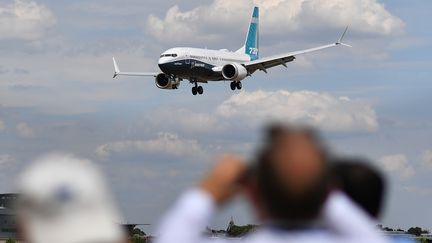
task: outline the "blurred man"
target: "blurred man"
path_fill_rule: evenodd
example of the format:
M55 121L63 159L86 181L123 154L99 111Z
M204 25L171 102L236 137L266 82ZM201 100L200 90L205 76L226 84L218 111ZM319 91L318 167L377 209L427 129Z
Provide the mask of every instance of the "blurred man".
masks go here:
M330 170L331 184L336 188L343 192L366 211L372 218L378 219L381 213L386 190L385 180L382 174L376 169L372 167L368 161L356 158L340 158L335 160L334 160Z
M382 212L383 204L386 192L386 181L380 171L373 167L369 161L357 158L339 158L332 161L333 162L330 168L330 183L333 188L341 191L345 194L363 209L373 220L378 220ZM393 235L391 238L392 242L403 243L412 243L416 241L405 235Z
M326 178L326 154L314 133L303 129L295 129L278 126L273 126L268 132L265 145L259 152L255 163L248 171L248 180L247 185L249 198L258 211L261 221L282 226L301 226L315 220L319 214L322 206L327 197Z
M19 222L22 236L25 242L34 243L124 243L123 231L119 224L121 220L112 200L110 191L100 171L89 160L82 160L67 156L50 156L39 160L26 169L19 178L18 187L21 196L18 203Z
M217 208L224 205L244 188L245 184L248 197L253 205L259 218L263 225L259 230L242 240L246 242L372 242L387 242L382 236L376 232L375 227L351 201L342 195L332 195L328 201L326 153L314 134L304 129L298 129L280 126L274 126L269 129L265 143L258 155L255 165L248 169L240 158L233 156L227 156L220 158L216 165L197 187L184 194L177 203L167 214L160 226L156 239L156 243L192 243L205 242L211 240L202 238L200 230L206 226ZM358 228L341 227L337 220L341 217L347 217L345 221L353 221L347 226L354 226ZM326 225L321 225L320 217L324 217ZM345 215L338 215L341 211ZM361 234L355 233L359 229Z

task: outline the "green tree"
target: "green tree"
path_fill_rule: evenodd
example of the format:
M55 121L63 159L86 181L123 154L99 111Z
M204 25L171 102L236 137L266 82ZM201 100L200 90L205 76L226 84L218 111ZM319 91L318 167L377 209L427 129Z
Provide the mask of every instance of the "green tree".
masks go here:
M230 227L227 233L228 236L233 237L240 237L245 235L253 231L256 227L256 225L252 225L238 226L234 225Z
M8 243L15 243L15 240L10 238L5 242Z
M146 236L146 233L142 231L142 230L138 228L134 228L132 232L132 235Z
M131 242L134 243L146 243L146 239L143 237L139 235L135 235L131 238Z
M421 236L422 234L426 234L430 232L419 227L412 227L408 229L407 233L412 234L410 235Z

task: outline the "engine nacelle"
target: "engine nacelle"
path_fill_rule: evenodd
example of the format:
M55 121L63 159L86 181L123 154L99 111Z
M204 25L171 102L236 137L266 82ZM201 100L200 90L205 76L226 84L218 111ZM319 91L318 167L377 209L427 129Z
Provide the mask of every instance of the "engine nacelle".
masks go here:
M176 89L179 87L180 83L181 80L179 78L175 78L170 76L163 73L161 73L156 76L155 81L156 86L161 89Z
M236 63L231 63L233 64L228 64L223 67L222 70L222 74L225 79L230 80L236 81L240 81L246 78L248 74L248 73L245 67L240 64Z

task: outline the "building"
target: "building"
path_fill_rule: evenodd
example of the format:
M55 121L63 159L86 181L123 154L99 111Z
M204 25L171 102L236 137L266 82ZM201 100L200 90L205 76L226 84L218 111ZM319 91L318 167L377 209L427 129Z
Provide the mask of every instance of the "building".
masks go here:
M8 193L10 194L0 194L0 242L4 242L8 239L17 239L17 234L16 215L15 206L14 206L18 195L16 194Z
M226 232L230 232L235 225L233 218L232 216L227 227Z

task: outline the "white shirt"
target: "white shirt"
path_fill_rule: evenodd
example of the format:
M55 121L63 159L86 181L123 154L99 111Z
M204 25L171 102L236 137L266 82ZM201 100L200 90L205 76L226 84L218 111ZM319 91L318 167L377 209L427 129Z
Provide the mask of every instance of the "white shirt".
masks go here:
M326 243L388 243L387 239L378 232L372 220L360 209L345 196L340 193L332 193L323 209L323 220L330 230L320 229L296 230L285 231L263 226L255 232L242 239L236 241L251 243L288 243L292 242L309 243L315 243L319 242ZM210 195L203 191L198 189L194 189L185 193L165 216L160 224L156 233L155 243L224 243L234 241L227 239L213 239L203 236L203 231L210 221L212 216L216 212L217 207Z

